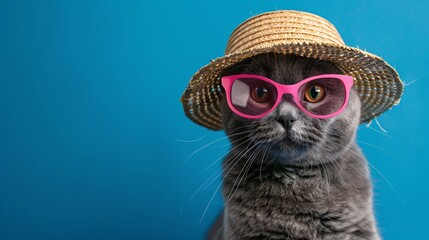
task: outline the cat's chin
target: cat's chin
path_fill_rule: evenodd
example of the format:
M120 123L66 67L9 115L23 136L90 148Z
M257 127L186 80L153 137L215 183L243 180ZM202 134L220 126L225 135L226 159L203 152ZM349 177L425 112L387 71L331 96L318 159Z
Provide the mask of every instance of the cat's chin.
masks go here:
M311 148L311 146L307 144L300 143L288 137L286 137L279 141L271 144L271 154L274 161L278 164L298 164L303 159L307 156Z
M287 164L285 165L291 164L295 164L300 163L303 158L308 154L305 153L309 150L307 148L287 150L282 148L281 149L275 148L274 148L272 154L271 152L274 162L278 164Z

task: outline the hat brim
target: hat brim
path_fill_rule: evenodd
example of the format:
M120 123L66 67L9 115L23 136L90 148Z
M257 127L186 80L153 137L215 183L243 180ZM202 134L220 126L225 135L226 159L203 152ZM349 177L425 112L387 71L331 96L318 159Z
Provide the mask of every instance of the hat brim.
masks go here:
M379 57L359 49L345 46L322 44L303 44L289 44L279 45L236 53L224 56L213 60L194 74L181 98L186 116L196 123L213 130L221 130L223 127L220 107L221 99L223 94L220 85L220 76L223 70L251 57L265 53L291 54L303 57L330 61L336 65L346 74L354 78L354 88L357 90L361 100L361 122L367 122L399 103L403 90L403 85L395 69Z

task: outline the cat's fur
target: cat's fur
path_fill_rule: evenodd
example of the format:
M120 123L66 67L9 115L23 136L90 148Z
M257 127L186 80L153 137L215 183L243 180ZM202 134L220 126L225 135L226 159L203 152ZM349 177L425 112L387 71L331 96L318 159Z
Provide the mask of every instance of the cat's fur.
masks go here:
M225 202L225 208L211 228L208 239L338 239L344 240L365 239L380 239L376 226L372 207L372 189L367 163L355 141L356 132L360 119L360 101L357 92L352 88L347 108L338 116L328 119L317 119L307 116L297 108L289 96L284 95L284 101L271 113L260 119L245 119L234 114L227 105L226 100L222 102L223 125L232 145L232 149L223 162L223 194ZM245 73L262 75L283 84L292 84L311 76L331 73L344 74L331 62L286 55L268 53L256 56L225 71L223 75Z

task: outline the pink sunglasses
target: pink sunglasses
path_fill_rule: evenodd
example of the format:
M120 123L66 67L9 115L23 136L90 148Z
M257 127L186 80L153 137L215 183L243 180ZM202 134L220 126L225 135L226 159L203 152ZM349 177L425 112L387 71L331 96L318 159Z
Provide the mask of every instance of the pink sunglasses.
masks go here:
M290 94L296 105L306 114L314 118L328 118L333 117L341 113L347 105L350 90L353 84L353 77L344 75L334 74L327 74L314 76L303 80L295 84L289 85L283 85L263 76L248 74L239 74L237 75L225 76L221 78L222 85L226 91L227 101L231 110L238 115L245 118L255 119L263 117L275 109L281 101L284 94Z

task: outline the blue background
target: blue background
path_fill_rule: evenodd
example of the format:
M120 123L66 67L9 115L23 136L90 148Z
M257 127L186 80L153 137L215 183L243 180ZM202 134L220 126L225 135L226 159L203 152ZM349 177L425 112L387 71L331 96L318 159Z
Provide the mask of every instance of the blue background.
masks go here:
M211 59L221 56L230 33L240 23L253 15L272 10L289 9L309 11L327 18L335 25L348 45L364 49L382 57L395 67L406 84L401 104L379 118L380 125L388 131L386 135L374 122L370 127L360 126L358 140L370 162L374 184L376 213L381 232L385 239L427 239L429 207L428 178L428 96L429 2L424 0L396 1L389 0L369 1L257 1L165 1L3 1L0 7L0 239L201 239L223 204L218 192L214 195L220 183L219 178L203 183L219 170L219 161L211 165L228 150L228 143L222 132L211 131L194 124L184 116L179 99L191 76Z

